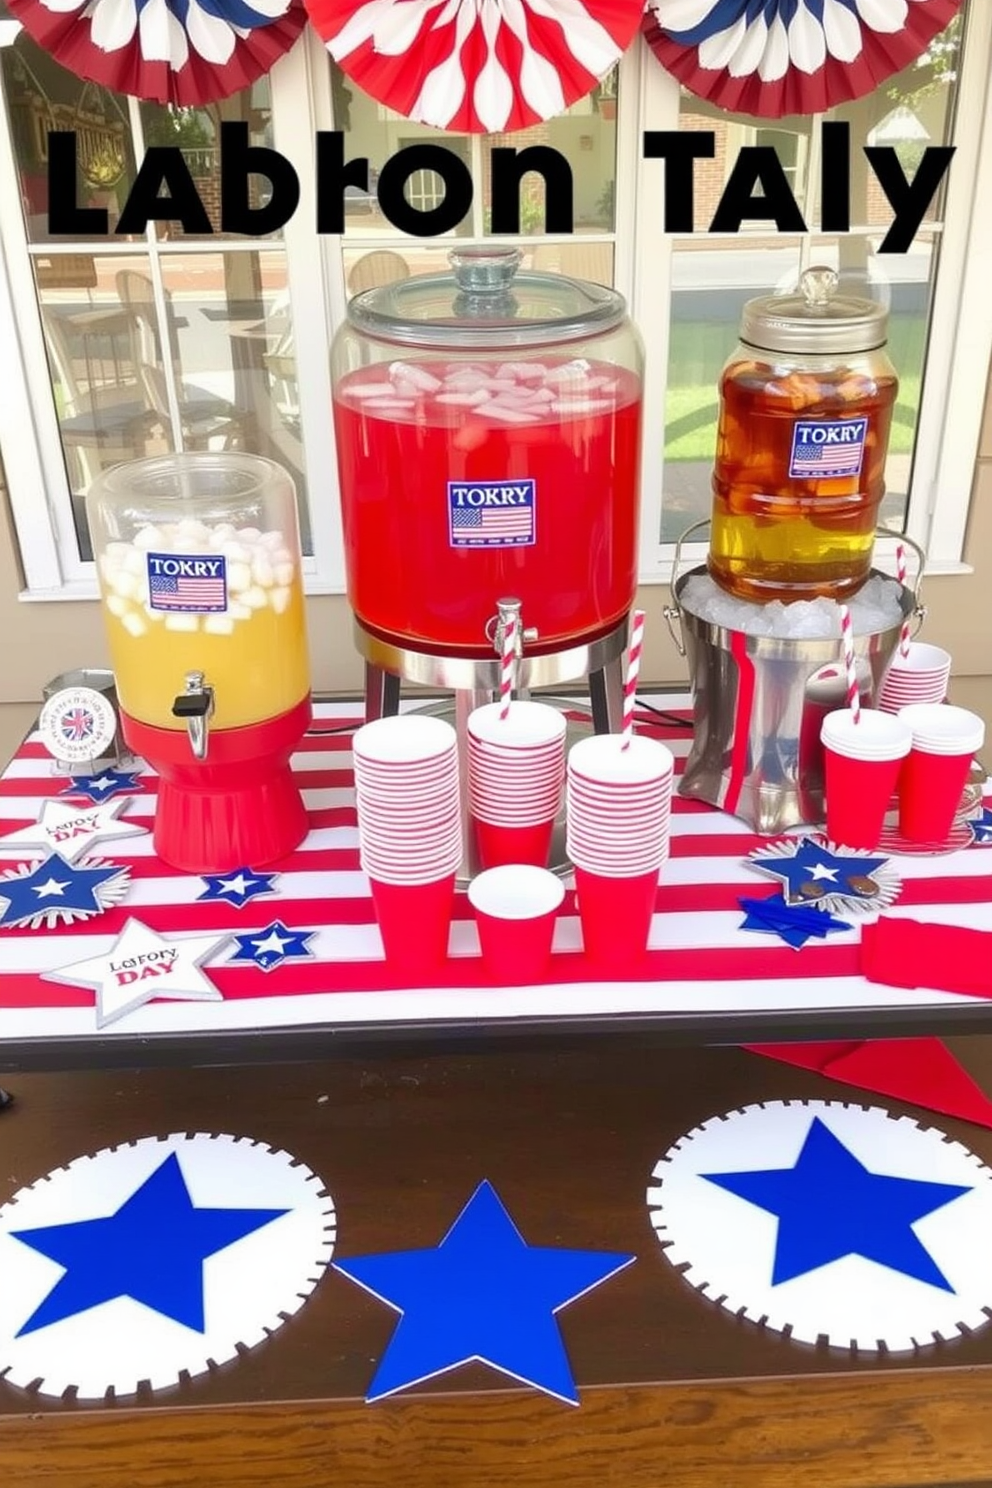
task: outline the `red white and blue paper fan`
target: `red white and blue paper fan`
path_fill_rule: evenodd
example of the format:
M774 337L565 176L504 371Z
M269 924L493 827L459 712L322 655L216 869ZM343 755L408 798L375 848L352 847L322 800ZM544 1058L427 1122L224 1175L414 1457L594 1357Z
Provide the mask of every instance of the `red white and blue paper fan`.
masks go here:
M658 61L691 92L729 111L767 118L818 113L865 95L918 58L937 34L949 25L960 9L961 0L649 0L643 18L643 32Z
M8 8L38 45L69 71L116 92L146 100L194 107L222 99L247 87L270 70L291 47L306 24L306 12L298 0L9 0Z
M634 37L643 13L643 0L305 0L312 23L341 69L369 95L403 116L446 130L481 133L513 132L555 116L586 95L611 70Z

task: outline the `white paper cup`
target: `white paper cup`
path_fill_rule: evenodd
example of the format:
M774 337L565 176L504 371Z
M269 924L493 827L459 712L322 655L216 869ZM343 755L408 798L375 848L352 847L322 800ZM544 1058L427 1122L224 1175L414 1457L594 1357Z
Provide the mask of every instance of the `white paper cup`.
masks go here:
M903 708L897 716L912 730L912 747L925 753L954 756L977 752L983 747L985 739L985 725L981 717L967 710L946 704L915 704Z
M581 740L571 747L568 757L568 771L590 782L621 786L646 784L667 779L674 772L674 757L664 743L636 734L624 750L621 735L594 735Z
M547 704L528 700L512 700L506 720L500 718L501 704L497 702L484 705L470 713L467 723L468 734L481 742L508 748L534 748L546 746L556 741L564 741L567 728L567 720L561 712Z
M353 737L352 745L354 760L389 766L425 763L457 749L457 736L454 729L444 720L420 714L402 714L376 720L359 728Z

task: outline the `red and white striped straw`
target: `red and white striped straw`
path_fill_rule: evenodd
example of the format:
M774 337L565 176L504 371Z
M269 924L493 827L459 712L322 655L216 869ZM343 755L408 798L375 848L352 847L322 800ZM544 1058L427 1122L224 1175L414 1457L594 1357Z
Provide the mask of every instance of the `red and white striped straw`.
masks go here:
M505 721L508 717L513 689L516 645L516 617L510 614L505 621L501 662L500 708L500 719Z
M855 724L859 722L861 709L851 615L847 605L840 605L841 625L847 681L847 704L852 712Z
M634 611L624 691L623 721L622 728L622 749L629 748L633 734L636 694L643 644L645 611Z
M896 551L897 578L900 585L905 587L907 572L905 549L903 545L898 544ZM911 620L907 617L904 621L901 630L899 648L902 656L906 657L909 652L911 629Z

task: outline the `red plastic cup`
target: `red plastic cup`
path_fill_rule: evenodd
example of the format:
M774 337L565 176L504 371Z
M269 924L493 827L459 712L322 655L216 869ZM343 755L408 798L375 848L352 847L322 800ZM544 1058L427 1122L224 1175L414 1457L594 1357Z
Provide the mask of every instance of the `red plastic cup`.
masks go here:
M478 857L483 869L493 869L506 865L517 864L546 868L549 856L554 826L554 819L530 825L520 826L495 825L473 818L475 837Z
M646 951L656 901L660 869L656 869L630 877L608 877L575 867L576 895L581 923L584 949L590 960L603 966L618 968L631 966L642 959Z
M945 842L950 837L975 754L983 747L985 735L984 720L969 711L951 706L917 704L903 709L899 716L912 730L913 745L900 781L899 828L901 835L909 841L931 844Z
M526 985L540 982L550 961L556 916L564 899L564 885L553 875L543 868L517 863L493 868L477 876L469 886L468 896L474 910L484 962L492 980L504 985Z
M851 711L842 708L827 715L821 726L821 739L824 747L827 837L835 845L867 850L877 847L883 831L885 816L912 744L912 730L899 719L880 711L862 709L857 719Z
M391 884L370 877L370 886L386 957L391 966L414 972L430 971L441 966L447 958L455 891L455 873L443 878L422 884Z

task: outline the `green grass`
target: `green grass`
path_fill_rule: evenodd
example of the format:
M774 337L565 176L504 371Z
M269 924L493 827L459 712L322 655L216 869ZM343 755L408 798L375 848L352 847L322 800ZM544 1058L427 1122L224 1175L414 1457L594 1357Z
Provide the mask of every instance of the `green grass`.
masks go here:
M670 374L665 407L665 461L705 462L714 459L718 408L717 389L718 376L733 346L733 333L725 323L697 322L676 322L672 323L669 359ZM920 315L897 315L891 320L889 353L901 380L890 438L890 452L901 454L912 453L919 404L926 335L926 319Z

